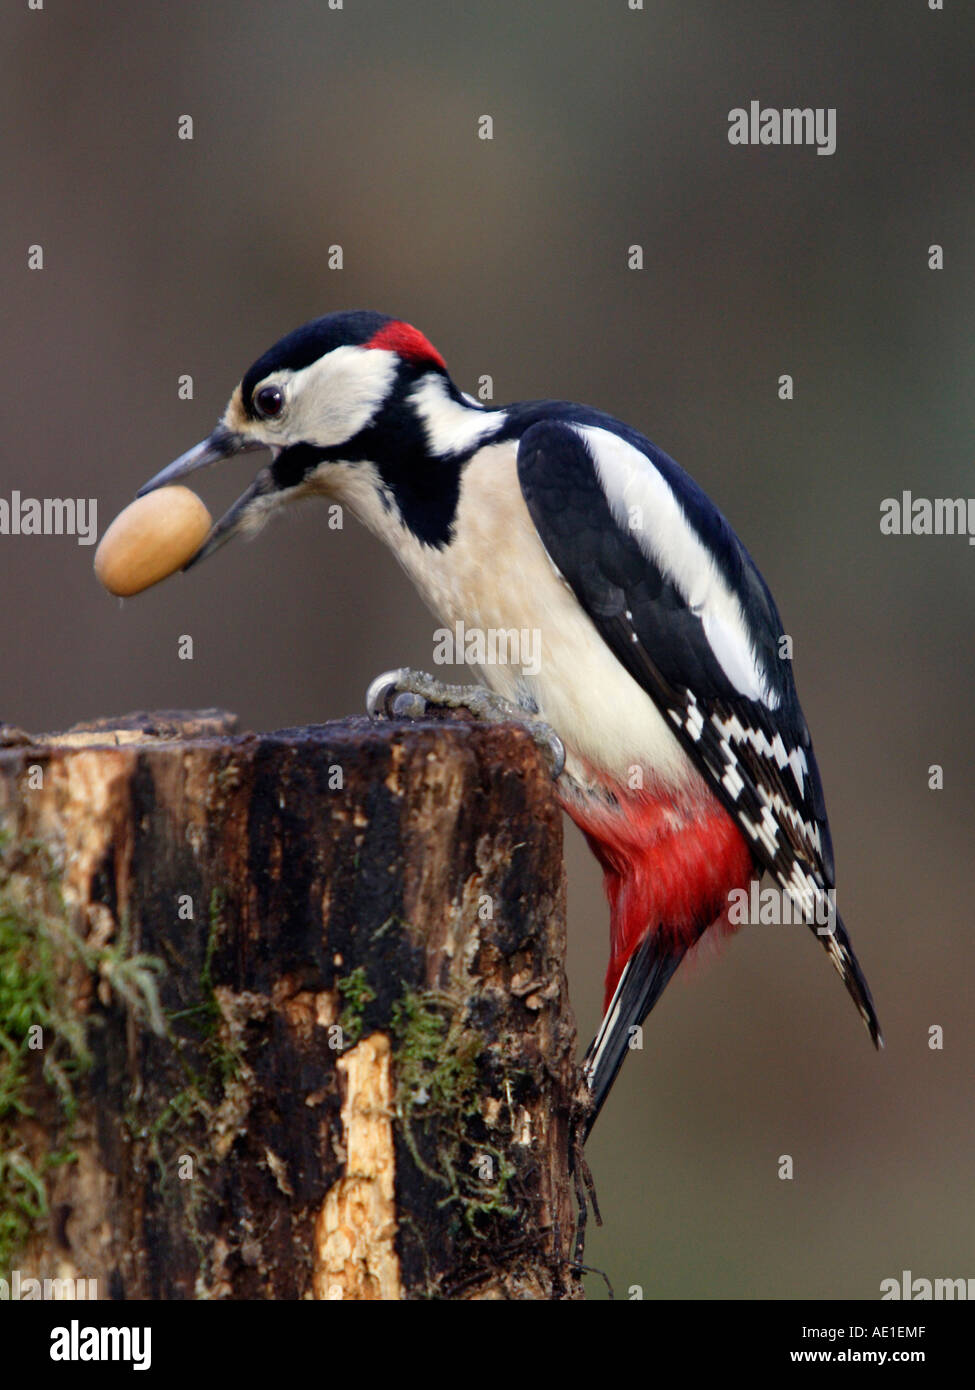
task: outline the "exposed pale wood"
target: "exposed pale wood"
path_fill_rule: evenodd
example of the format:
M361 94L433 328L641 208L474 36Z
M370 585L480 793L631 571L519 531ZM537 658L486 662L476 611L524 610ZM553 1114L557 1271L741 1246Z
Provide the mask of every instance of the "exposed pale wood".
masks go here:
M316 1220L313 1285L316 1298L335 1300L400 1299L402 1290L399 1260L396 1250L395 1154L393 1125L395 1101L389 1036L375 1032L352 1048L337 1064L344 1081L342 1116L345 1175L330 1188Z

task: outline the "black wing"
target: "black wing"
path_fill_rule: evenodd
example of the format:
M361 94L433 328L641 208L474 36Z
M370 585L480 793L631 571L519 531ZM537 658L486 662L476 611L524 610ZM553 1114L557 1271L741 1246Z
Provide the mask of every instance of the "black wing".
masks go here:
M758 862L803 909L851 994L877 1046L882 1042L869 990L828 892L834 885L833 854L822 788L810 737L795 691L790 663L779 656L782 622L758 569L723 517L679 467L647 443L638 449L629 431L615 437L604 429L593 429L584 418L577 426L563 420L538 422L523 434L518 453L519 478L527 506L548 555L618 660L655 702L699 772L741 828ZM624 523L632 500L656 498L664 505L637 528ZM717 602L709 603L709 584L733 618L723 623ZM702 556L708 569L697 582L692 569ZM679 566L668 568L669 552L679 553Z

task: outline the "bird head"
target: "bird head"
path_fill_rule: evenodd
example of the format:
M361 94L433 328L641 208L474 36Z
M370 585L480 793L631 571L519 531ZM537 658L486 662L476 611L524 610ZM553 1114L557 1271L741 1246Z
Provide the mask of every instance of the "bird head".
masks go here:
M191 473L249 450L266 447L272 455L248 488L214 526L185 569L211 554L238 532L255 532L281 504L313 493L341 496L343 483L367 462L376 462L384 449L397 448L407 457L425 448L422 427L410 402L419 384L426 378L436 378L436 390L461 399L447 377L444 359L420 332L405 322L377 313L358 311L328 315L302 326L271 347L244 374L213 433L162 470L138 491L140 496L181 479Z

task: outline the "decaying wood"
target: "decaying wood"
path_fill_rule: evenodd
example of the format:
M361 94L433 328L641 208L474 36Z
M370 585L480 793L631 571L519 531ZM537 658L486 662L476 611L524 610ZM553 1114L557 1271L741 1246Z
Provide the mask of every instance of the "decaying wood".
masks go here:
M317 1299L398 1299L403 1293L396 1245L395 1164L393 1120L395 1105L389 1037L377 1032L359 1042L337 1065L346 1083L342 1114L346 1175L330 1188L317 1216L313 1261L313 1288Z
M8 970L0 1032L10 1043L0 1084L0 1247L26 1277L96 1280L99 1297L559 1298L580 1296L569 1268L573 1229L568 1168L568 1116L576 1079L573 1024L565 984L561 823L548 776L531 741L519 729L452 722L378 724L360 720L264 735L238 734L232 716L208 711L134 716L38 737L0 726L0 961Z

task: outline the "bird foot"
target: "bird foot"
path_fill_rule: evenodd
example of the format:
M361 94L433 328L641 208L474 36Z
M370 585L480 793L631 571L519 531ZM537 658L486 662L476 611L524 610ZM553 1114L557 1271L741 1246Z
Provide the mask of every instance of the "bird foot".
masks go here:
M479 722L515 722L527 731L542 754L553 780L557 780L565 766L565 748L560 738L550 726L523 707L481 686L464 686L447 684L426 673L406 668L385 672L373 680L366 694L366 712L373 718L400 718L417 720L424 717L430 707L465 710Z

